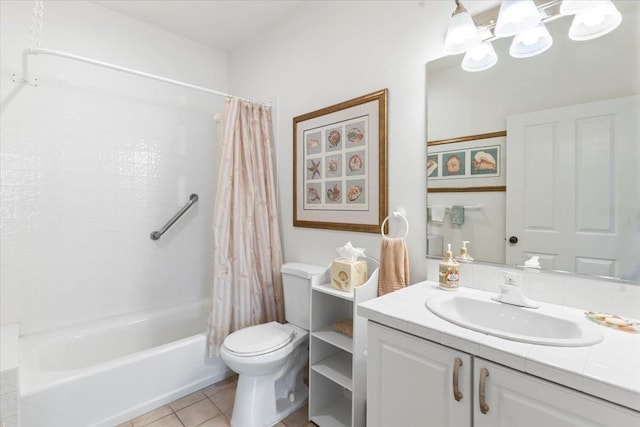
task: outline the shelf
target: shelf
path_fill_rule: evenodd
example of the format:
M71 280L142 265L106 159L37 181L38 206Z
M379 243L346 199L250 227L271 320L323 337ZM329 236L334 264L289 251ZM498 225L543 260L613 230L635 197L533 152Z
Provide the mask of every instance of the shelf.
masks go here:
M337 289L333 287L328 282L323 284L315 285L312 286L312 290L320 292L340 298L346 300L353 301L354 297L354 293L342 291Z
M325 377L350 391L353 391L352 372L352 358L350 354L343 352L338 352L333 355L311 366L311 369Z
M322 408L315 414L311 414L311 421L322 427L342 427L351 426L351 400L344 398L339 398Z
M327 326L311 333L311 336L319 339L341 349L350 353L354 352L353 351L353 339L347 335L339 332L334 331L332 326Z

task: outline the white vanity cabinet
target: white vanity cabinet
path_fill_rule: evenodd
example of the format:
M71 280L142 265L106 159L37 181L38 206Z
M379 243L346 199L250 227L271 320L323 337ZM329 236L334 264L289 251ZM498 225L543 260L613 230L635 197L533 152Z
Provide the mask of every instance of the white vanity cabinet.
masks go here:
M640 427L640 414L614 404L524 373L478 358L474 358L474 427L538 427L542 426L601 427Z
M470 355L438 344L370 322L368 328L369 342L368 346L367 387L367 427L418 426L471 426L471 406L473 398L471 391L472 373L472 359Z
M534 427L635 427L640 426L640 414L637 412L471 355L370 321L368 327L368 343L367 423L368 427L415 426ZM456 385L462 395L458 401L454 392Z

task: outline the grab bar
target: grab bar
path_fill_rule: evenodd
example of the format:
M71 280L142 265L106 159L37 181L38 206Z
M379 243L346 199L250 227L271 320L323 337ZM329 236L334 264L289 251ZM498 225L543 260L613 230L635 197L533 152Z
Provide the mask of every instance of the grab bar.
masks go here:
M159 240L162 235L187 211L190 207L198 201L198 195L194 193L190 195L190 199L184 207L174 216L158 231L153 231L150 235L151 240Z

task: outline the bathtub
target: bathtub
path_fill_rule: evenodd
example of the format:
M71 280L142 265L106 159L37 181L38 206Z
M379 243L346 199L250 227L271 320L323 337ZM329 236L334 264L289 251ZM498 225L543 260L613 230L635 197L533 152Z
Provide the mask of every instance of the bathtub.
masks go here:
M232 374L220 358L210 359L206 357L207 301L199 301L178 307L133 314L53 331L25 336L20 338L20 365L21 427L48 427L52 426L77 427L112 427L155 408L228 377Z

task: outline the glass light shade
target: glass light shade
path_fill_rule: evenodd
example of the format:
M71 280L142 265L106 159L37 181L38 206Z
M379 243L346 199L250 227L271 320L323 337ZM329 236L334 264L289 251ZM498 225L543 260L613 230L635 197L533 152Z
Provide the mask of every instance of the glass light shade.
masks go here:
M580 41L590 40L607 34L615 29L620 25L622 18L620 13L610 0L576 15L575 15L569 31L569 38L573 40Z
M559 12L563 15L573 15L581 13L602 3L606 3L606 0L602 1L596 0L563 0L561 4Z
M462 53L473 47L477 46L481 41L471 15L466 11L453 14L449 23L445 40L444 52L449 55L454 55Z
M537 55L545 51L551 47L553 43L553 40L544 23L541 23L536 26L518 33L513 40L509 51L510 55L516 58L525 58Z
M461 66L464 71L474 72L482 71L492 67L497 63L498 59L491 42L486 41L466 52Z
M537 25L541 20L541 15L534 3L533 0L502 0L494 33L498 37L507 37L512 36L526 29Z

